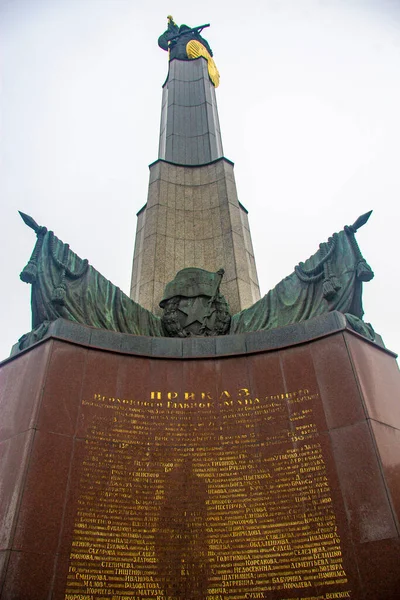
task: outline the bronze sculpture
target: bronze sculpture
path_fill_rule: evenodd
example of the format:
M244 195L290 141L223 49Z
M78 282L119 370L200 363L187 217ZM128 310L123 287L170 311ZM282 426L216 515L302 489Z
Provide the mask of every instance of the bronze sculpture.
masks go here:
M304 321L324 313L337 310L345 314L351 326L370 339L374 338L373 328L362 321L362 282L373 279L373 272L363 257L355 239L356 230L367 222L372 210L320 245L316 253L295 268L294 272L280 282L254 305L230 317L228 305L219 291L219 283L224 270L213 273L196 268L183 269L167 287L160 303L165 312L162 319L140 306L73 252L50 231L40 226L30 217L21 213L23 221L36 232L37 241L30 260L21 274L21 279L32 285L32 332L21 338L20 347L24 348L41 338L46 333L46 324L60 317L79 323L109 330L138 335L184 337L233 334L270 329Z

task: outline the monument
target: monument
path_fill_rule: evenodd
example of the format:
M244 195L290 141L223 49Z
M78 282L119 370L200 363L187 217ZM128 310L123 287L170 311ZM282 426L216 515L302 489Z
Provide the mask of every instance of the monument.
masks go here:
M246 209L238 200L232 162L224 158L215 92L215 88L219 82L219 74L212 57L211 48L199 33L205 26L193 29L183 25L179 28L170 17L167 30L159 39L159 47L169 51L169 71L163 90L158 160L150 166L150 180L147 204L138 212L138 218L130 297L148 309L160 315L159 303L167 283L172 280L177 272L186 267L197 267L215 272L222 267L226 271L220 287L234 314L253 304L260 298L258 280Z
M369 324L363 323L362 283L374 277L357 244L356 232L370 217L368 212L324 242L264 297L260 298L246 210L237 199L232 163L223 157L215 94L220 77L202 27L177 26L170 16L167 29L159 38L160 47L169 52L169 72L163 91L159 158L151 165L148 202L139 213L130 298L29 215L20 214L38 239L20 279L32 285L32 331L22 336L0 368L1 501L0 600L144 600L152 597L161 600L325 600L342 597L357 600L396 600L400 584L399 491L400 437L399 374L395 358Z

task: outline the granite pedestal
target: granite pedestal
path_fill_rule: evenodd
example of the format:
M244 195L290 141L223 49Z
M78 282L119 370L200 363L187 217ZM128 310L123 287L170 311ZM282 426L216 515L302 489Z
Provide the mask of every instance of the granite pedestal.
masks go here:
M342 314L331 313L305 323L272 331L220 338L169 339L140 337L97 330L60 320L53 323L45 340L1 363L1 395L1 600L195 599L208 600L263 598L277 600L347 598L359 600L393 600L399 597L400 569L399 513L400 509L400 378L394 354L348 330Z

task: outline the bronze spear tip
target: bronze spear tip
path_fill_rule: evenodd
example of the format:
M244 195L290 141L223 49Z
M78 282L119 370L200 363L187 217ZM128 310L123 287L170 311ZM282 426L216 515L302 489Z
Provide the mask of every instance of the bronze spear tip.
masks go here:
M370 211L362 215L356 220L352 226L352 230L356 231L364 225L366 224L371 215L373 211L371 209Z
M32 217L20 211L18 211L21 217L27 226L31 228L36 232L40 229L40 227Z

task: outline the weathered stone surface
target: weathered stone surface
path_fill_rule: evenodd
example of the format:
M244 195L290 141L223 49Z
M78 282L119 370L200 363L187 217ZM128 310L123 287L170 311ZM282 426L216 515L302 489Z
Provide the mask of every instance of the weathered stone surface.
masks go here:
M246 212L238 201L233 175L233 166L228 160L222 159L213 164L197 167L186 167L165 163L151 165L151 182L148 205L140 212L132 273L131 297L144 307L159 315L158 303L162 300L157 295L159 286L153 286L154 297L149 297L148 286L144 289L143 284L155 281L165 286L179 270L188 267L196 267L215 272L222 267L226 271L225 282L237 282L230 287L227 299L233 312L237 312L257 301L260 296L254 258ZM141 294L146 290L146 298Z

